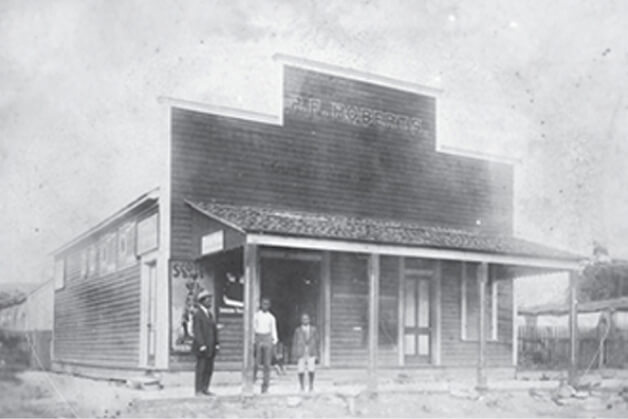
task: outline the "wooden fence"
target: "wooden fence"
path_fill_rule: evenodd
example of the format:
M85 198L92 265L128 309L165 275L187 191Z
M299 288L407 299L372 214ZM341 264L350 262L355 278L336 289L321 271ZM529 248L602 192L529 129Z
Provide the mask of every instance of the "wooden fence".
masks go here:
M565 368L569 365L570 353L570 340L568 327L548 327L520 326L518 330L518 362L520 367L529 368ZM607 336L602 347L600 349L600 337L596 329L579 331L578 367L582 369L590 368L594 369L600 366L599 357L602 353L602 367L609 368L628 368L628 331L622 331L616 330Z

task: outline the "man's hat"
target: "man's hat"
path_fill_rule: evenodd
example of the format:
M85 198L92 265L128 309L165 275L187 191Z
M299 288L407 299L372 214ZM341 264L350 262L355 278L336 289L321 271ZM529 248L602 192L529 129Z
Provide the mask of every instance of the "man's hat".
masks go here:
M203 290L200 291L197 297L197 299L199 302L203 300L205 298L211 297L213 295L208 291L203 289Z

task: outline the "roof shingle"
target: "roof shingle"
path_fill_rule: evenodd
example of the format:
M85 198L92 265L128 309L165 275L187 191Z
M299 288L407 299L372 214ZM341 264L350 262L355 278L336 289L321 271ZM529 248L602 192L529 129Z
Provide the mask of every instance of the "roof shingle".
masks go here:
M427 226L409 222L363 217L358 217L262 207L242 206L201 202L187 202L193 207L211 217L249 233L259 233L366 242L374 243L475 251L502 254L570 260L581 259L577 255L521 239L509 236L492 235L445 227Z

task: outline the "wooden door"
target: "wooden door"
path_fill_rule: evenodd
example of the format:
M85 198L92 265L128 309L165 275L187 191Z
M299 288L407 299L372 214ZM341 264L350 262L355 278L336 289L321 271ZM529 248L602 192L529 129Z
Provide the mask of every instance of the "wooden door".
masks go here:
M406 273L404 280L404 340L403 344L404 350L405 363L431 363L431 314L430 299L431 275L411 273Z
M146 316L146 333L147 339L146 354L147 366L155 366L156 342L156 321L157 317L156 306L156 284L157 266L155 262L152 262L146 265L146 289L147 293Z

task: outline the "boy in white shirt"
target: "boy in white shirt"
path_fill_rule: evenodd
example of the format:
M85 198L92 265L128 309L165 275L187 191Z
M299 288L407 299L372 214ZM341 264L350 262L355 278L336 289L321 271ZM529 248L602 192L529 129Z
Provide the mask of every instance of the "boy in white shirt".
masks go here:
M261 301L261 309L256 312L254 318L255 346L255 352L254 379L256 381L258 365L263 362L263 379L261 388L261 392L265 394L268 390L270 375L270 368L274 345L278 342L278 338L276 324L276 320L273 314L269 311L271 304L270 299L265 297Z

